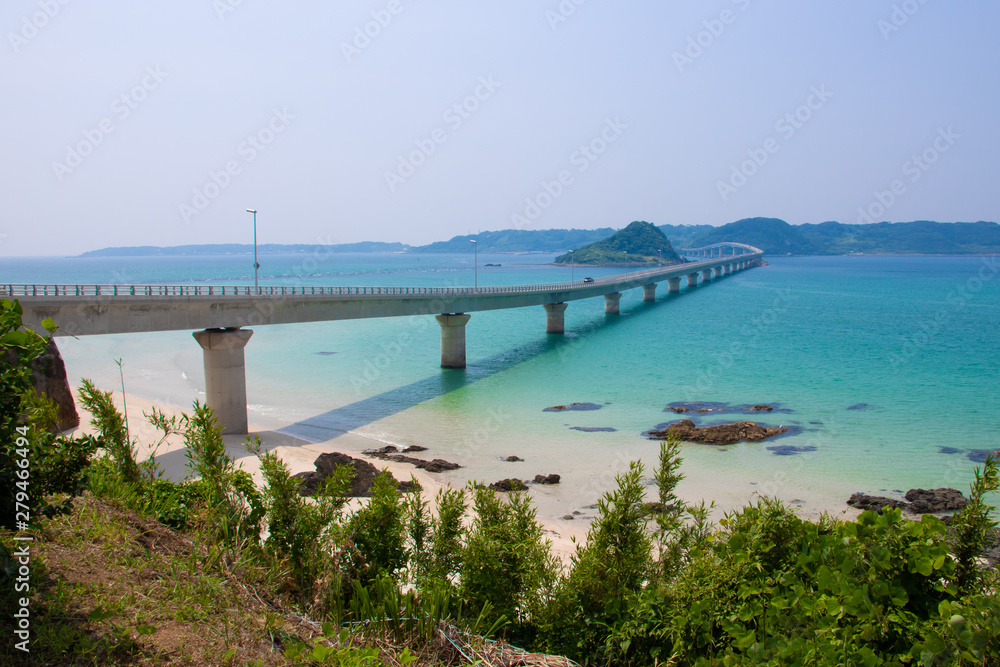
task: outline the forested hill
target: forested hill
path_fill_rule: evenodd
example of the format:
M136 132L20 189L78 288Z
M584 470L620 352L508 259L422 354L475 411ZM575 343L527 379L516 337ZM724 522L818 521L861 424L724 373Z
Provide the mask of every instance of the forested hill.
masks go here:
M705 230L694 227L677 229L683 233L672 235L667 226L661 227L679 248L697 247L725 241L746 243L760 248L770 255L843 255L852 253L913 255L922 254L988 254L1000 252L1000 225L994 222L967 222L945 223L929 221L900 222L896 223L884 222L863 225L828 222L813 224L791 225L783 220L772 218L749 218Z
M555 263L591 264L596 265L619 264L674 264L683 261L675 251L670 241L657 226L645 221L635 221L623 229L600 241L586 245L556 258Z

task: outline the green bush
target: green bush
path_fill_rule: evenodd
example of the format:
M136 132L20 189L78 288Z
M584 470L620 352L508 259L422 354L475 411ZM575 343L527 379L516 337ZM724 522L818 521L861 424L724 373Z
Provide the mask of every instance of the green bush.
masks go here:
M492 489L476 484L472 489L474 516L461 557L461 595L470 608L482 608L488 604L492 610L491 621L504 619L511 623L515 632L527 631L547 599L557 575L557 559L550 553L551 545L543 536L543 531L536 519L536 513L526 492L508 493L506 499ZM451 538L441 535L446 551ZM455 511L458 505L456 501L448 511Z

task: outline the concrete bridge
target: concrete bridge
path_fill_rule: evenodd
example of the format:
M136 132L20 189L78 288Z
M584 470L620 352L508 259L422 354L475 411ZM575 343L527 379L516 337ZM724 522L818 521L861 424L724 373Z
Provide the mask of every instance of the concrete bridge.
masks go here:
M764 251L741 244L717 244L706 248L681 251L689 257L721 253L703 260L616 275L600 279L532 285L434 288L398 287L292 287L124 285L0 285L0 297L17 298L23 309L24 325L41 332L43 319L52 318L60 327L56 335L89 335L177 330L194 330L193 336L203 349L207 404L212 407L225 433L247 433L247 408L244 349L253 332L246 326L433 314L441 326L441 367L463 369L466 365L466 327L470 312L541 305L546 310L546 333L563 335L565 312L570 301L604 296L606 314L617 315L622 291L642 287L644 301L654 302L657 283L667 281L667 293L679 293L683 277L691 287L709 282L730 273L757 265Z

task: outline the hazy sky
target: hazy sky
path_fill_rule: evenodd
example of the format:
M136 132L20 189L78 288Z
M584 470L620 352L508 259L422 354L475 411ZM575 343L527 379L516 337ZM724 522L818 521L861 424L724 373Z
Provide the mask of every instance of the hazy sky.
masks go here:
M1000 219L998 91L1000 3L990 0L685 1L535 0L373 0L346 2L235 0L5 0L0 15L3 30L0 119L2 138L0 256L72 254L106 246L252 242L251 208L257 208L259 243L337 243L372 240L424 243L478 230L620 227L637 218L660 224L724 223L750 216L775 216L794 223L863 220L859 208L876 219L968 221Z

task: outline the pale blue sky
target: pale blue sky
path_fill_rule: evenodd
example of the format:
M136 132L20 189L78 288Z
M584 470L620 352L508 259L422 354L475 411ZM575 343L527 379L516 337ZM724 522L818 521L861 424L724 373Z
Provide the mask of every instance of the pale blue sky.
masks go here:
M996 221L1000 202L1000 126L997 122L1000 4L985 0L964 2L847 0L816 2L722 0L677 2L384 0L279 3L260 0L101 0L7 0L0 11L0 57L3 219L0 223L0 256L71 254L106 246L252 242L250 208L257 208L260 243L336 243L373 240L425 243L480 229L622 226L635 219L674 224L722 224L748 216L775 216L796 223L859 220L859 206L889 220ZM925 152L934 164L910 162ZM593 142L592 159L579 151ZM355 41L366 28L376 36ZM462 114L450 109L468 99ZM800 120L778 122L797 111Z

